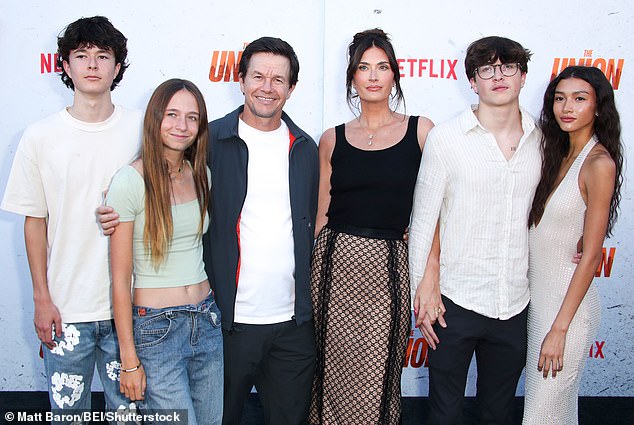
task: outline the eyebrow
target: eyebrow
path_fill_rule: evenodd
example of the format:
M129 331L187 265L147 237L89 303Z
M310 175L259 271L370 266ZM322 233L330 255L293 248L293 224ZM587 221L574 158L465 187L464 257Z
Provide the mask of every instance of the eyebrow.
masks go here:
M578 94L582 93L585 94L589 94L589 92L585 90L576 90L576 91L569 92L573 94ZM567 93L567 92L560 90L555 90L555 94L556 93L564 94Z
M90 48L83 47L82 48L78 48L73 50L73 53L77 53L80 52L84 53L88 51L89 49ZM97 53L101 53L114 54L114 52L110 49L97 49Z
M274 74L269 78L279 78L284 80L288 79L286 78L288 77L282 74ZM252 71L253 75L258 75L265 76L266 78L266 74L263 72L256 70L254 70Z
M385 60L377 62L377 65L386 64L390 65L389 64L389 62L390 61ZM372 63L365 61L361 61L360 60L359 65L363 64L367 65L369 65Z
M182 112L180 109L176 108L168 108L167 107L166 112ZM200 115L200 113L195 111L191 111L189 112L184 112L187 114L191 114Z

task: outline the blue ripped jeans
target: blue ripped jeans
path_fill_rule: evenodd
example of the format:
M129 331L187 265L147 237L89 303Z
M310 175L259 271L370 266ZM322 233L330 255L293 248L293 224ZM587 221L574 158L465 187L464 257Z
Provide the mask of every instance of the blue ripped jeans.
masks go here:
M43 346L44 363L47 377L51 409L56 410L80 409L91 410L91 386L94 372L95 364L104 390L104 394L107 410L130 409L130 401L119 391L119 379L120 367L118 342L113 320L76 323L64 323L62 327L62 337L53 336L57 345L51 350Z
M145 371L147 379L147 386L144 400L138 403L140 408L147 413L163 409L184 409L188 411L188 424L221 424L223 397L223 351L222 334L220 326L220 314L212 294L196 305L187 305L163 308L154 308L138 306L133 306L133 329L136 351Z

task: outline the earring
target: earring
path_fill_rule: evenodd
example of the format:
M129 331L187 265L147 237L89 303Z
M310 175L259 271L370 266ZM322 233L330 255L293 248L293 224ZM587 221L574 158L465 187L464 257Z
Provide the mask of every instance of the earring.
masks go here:
M595 112L595 116L598 117L599 115L599 113L597 112Z

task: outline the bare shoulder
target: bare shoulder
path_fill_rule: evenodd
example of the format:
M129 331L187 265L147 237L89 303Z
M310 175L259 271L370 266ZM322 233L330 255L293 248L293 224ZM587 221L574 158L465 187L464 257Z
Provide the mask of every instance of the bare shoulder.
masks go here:
M319 148L320 156L325 155L330 157L334 149L336 137L335 136L335 128L330 128L325 131L320 138L319 143Z
M429 132L434 125L433 121L430 119L424 116L419 116L418 121L418 126L419 132L422 128L423 129L427 132Z
M597 144L591 150L583 164L581 172L585 174L592 179L605 177L613 180L616 173L616 165L609 153L603 145Z
M614 189L616 174L616 165L604 146L597 144L589 153L581 168L579 175L579 179L580 187L584 201L588 202L593 199L601 199L605 202L609 202Z
M422 150L426 141L429 131L434 127L434 123L428 118L421 115L418 120L417 138L421 149Z

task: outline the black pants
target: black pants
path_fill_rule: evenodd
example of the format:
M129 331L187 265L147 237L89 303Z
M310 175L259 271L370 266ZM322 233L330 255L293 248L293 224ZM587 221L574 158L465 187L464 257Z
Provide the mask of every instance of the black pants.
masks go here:
M479 423L504 425L512 423L513 417L515 394L518 381L526 362L527 308L519 314L507 320L492 319L462 308L443 296L443 302L446 308L445 318L447 323L447 329L435 324L434 329L440 341L436 350L429 350L429 392L430 414L428 423L441 425L459 424L462 419L462 407L468 370L474 351L476 356L477 372L477 399Z
M245 402L254 384L262 402L266 423L270 425L299 425L307 423L309 405L315 362L315 340L312 320L299 326L293 321L267 325L234 324L232 331L223 330L224 344L224 367L225 375L223 425L239 425Z

